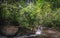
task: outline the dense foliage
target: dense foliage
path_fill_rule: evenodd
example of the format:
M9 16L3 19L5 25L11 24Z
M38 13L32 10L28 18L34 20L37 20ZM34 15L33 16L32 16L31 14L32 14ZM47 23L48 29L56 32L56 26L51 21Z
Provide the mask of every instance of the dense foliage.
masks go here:
M59 0L53 0L55 1L51 0L28 0L30 1L26 0L28 1L24 0L2 0L4 1L0 1L0 14L1 18L2 18L9 22L12 21L14 25L15 23L15 26L17 22L20 26L27 27L35 27L39 25L43 25L48 27L52 27L59 28L60 26L59 27L60 23L60 16L59 18L60 14L60 5Z

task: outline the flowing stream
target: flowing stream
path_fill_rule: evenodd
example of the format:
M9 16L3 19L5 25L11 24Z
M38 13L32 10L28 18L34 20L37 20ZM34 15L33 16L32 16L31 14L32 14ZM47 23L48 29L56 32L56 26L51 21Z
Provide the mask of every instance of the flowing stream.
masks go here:
M14 37L15 38L26 38L33 37L31 38L38 36L42 34L42 27L39 26L35 33L36 34L28 35L30 36L26 36Z
M42 31L42 28L44 28L39 26L37 30L36 29L35 34L28 35L18 36L11 37L1 36L0 34L0 38L60 38L60 31L55 30L51 29L43 29Z
M17 37L5 37L1 36L0 38L27 38L31 37L31 38L35 37L39 35L41 35L42 31L42 27L38 27L38 28L35 33L36 34L34 34L27 36L25 35Z

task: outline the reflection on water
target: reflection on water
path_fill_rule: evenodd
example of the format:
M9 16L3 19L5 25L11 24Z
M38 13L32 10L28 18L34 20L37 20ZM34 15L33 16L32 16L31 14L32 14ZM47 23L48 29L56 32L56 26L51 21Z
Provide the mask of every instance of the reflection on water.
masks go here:
M0 38L8 38L6 37L0 36Z
M6 38L8 37L2 36L0 33L0 38Z

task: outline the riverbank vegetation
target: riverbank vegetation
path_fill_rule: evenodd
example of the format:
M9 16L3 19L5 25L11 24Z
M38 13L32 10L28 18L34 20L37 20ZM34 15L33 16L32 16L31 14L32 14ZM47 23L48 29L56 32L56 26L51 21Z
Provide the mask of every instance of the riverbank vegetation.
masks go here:
M60 16L59 18L60 14L60 1L59 3L60 0L1 0L0 3L0 25L11 24L19 26L28 28L29 26L30 29L34 27L36 27L40 25L41 25L52 28L52 27L58 29L60 28Z

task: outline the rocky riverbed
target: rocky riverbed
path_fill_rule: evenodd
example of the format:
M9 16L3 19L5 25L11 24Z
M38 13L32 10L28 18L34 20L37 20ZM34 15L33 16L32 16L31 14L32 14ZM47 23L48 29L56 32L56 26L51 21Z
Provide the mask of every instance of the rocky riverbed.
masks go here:
M46 28L42 29L42 34L40 35L35 36L37 35L29 35L19 36L15 37L17 36L11 37L0 36L0 38L60 38L60 31L59 31L55 29L49 28Z

